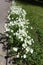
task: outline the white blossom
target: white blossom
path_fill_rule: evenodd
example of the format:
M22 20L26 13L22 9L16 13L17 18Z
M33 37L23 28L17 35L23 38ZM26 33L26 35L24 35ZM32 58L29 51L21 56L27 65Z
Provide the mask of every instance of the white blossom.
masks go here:
M30 28L33 29L33 27Z
M30 49L30 53L33 54L33 49Z
M17 57L18 58L19 58L19 54L15 56Z
M28 28L28 26L25 27Z
M26 12L23 8L23 12L25 16L26 14Z
M10 38L12 38L11 34L9 37Z
M18 48L14 47L13 48L13 49L16 53L18 50Z
M10 25L12 25L13 27L14 24L12 20L10 23Z
M30 19L27 19L27 23L29 20Z
M26 37L29 39L31 39L31 37L29 36Z
M22 36L21 41L23 41L23 37Z
M10 31L13 33L13 30Z
M14 19L13 16L12 19Z
M11 20L10 16L9 14L7 18L10 20Z
M30 51L30 47L27 47L26 49L26 53L28 53Z
M30 45L32 45L32 44L31 40L30 40L26 42Z
M26 54L25 55L24 53L23 58L26 58Z
M10 29L8 28L6 28L6 31L10 31Z
M7 22L4 27L6 28L7 26Z
M34 44L34 40L32 39L31 40Z
M22 46L24 48L28 47L27 46L27 44L23 43Z

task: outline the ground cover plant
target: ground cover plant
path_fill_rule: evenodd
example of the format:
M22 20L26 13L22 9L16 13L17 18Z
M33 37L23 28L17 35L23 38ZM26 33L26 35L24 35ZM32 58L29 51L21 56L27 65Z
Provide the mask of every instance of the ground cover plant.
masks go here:
M8 40L11 52L10 51L10 55L14 56L14 55L18 58L23 58L27 60L28 65L43 65L43 48L42 47L43 43L42 45L43 41L42 39L43 39L42 33L43 35L43 25L40 23L43 23L42 21L43 21L42 17L43 19L43 14L42 16L43 12L42 10L43 10L41 7L33 6L26 4L16 1L16 5L17 5L16 7L14 2L12 6L10 9L9 16L8 14L8 19L9 23L7 24L5 24L6 32L7 32L6 36L10 37L9 38ZM38 8L40 8L40 12L39 9ZM24 44L25 43L27 44ZM19 60L20 62L20 59Z

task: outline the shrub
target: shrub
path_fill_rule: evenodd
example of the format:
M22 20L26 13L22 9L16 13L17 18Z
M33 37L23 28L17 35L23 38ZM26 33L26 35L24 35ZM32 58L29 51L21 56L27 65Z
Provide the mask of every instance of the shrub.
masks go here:
M21 59L22 58L27 59L27 57L28 53L33 54L33 49L31 47L34 42L33 38L31 38L31 36L28 30L28 29L31 30L34 28L31 26L30 25L29 19L26 19L25 17L27 13L26 12L26 11L19 6L16 6L13 4L10 9L10 12L8 16L9 23L7 24L5 24L6 34L6 35L8 38L8 40L9 44L8 44L10 47L10 49L12 53L10 54L11 56L14 52L14 54L16 58L20 58ZM28 26L29 26L29 27L28 28Z
M8 38L8 44L10 47L10 53L9 53L11 57L15 58L15 57L19 59L15 60L20 63L20 59L26 59L28 64L29 65L43 65L43 51L42 53L43 49L42 51L40 44L37 40L33 40L33 38L31 38L31 36L30 29L32 32L33 28L30 24L29 19L25 19L27 18L25 17L27 13L26 12L26 11L19 6L15 6L13 2L13 4L10 9L9 16L8 14L8 19L9 23L7 24L5 24L6 31L6 35ZM34 43L34 44L33 45L33 43ZM14 59L13 58L13 60L14 60ZM22 65L22 64L21 63L21 65Z

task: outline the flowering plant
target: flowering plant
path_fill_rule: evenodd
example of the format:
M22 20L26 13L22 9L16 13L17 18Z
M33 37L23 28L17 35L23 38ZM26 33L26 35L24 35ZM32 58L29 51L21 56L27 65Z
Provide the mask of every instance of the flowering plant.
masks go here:
M28 19L26 19L26 14L27 14L25 10L23 9L22 8L22 7L14 5L14 1L13 4L10 9L9 16L8 14L8 19L9 23L7 24L5 24L6 34L7 38L8 36L9 47L10 45L10 50L12 50L15 54L16 52L16 55L14 54L16 57L17 58L22 58L26 59L28 54L29 53L33 54L33 48L32 50L31 46L34 42L33 37L32 39L29 33L29 29L33 29L32 25L31 27L30 24L30 23Z

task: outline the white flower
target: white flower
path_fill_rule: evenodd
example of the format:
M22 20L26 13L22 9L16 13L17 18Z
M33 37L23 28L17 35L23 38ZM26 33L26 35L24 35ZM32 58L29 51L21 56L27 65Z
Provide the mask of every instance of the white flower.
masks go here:
M7 24L5 24L5 27L7 27Z
M28 28L28 26L25 27Z
M10 20L11 19L10 16L9 14L7 18Z
M25 16L26 14L26 12L23 8L23 12Z
M17 18L19 19L17 20L21 22L21 18Z
M5 27L6 29L7 25L6 23L4 27Z
M27 41L27 38L25 38L24 42L26 45Z
M32 39L31 40L34 44L34 40Z
M26 49L26 53L27 53L31 50L30 49L28 46Z
M13 16L12 19L14 19Z
M25 34L22 34L22 36L25 36Z
M28 31L27 32L28 34Z
M14 13L20 15L22 8L19 7L21 6L12 6L11 9L11 13Z
M24 53L23 58L26 58L26 54L25 55Z
M12 24L12 21L9 23Z
M12 20L10 23L10 25L12 25L13 27L14 24Z
M6 31L10 31L10 29L8 28L6 28Z
M19 58L19 54L15 57Z
M21 39L21 38L20 34L18 38Z
M17 37L19 33L16 32L17 33L15 33Z
M19 29L20 36L21 35L26 37L27 35L26 31L24 30L26 29L21 29L23 30Z
M13 30L10 31L13 33Z
M16 35L14 32L13 35Z
M33 49L30 49L31 54L33 54Z
M23 41L23 37L22 36L21 41Z
M10 39L12 36L9 36Z
M30 28L33 29L33 27Z
M26 37L29 39L31 39L31 37L29 36Z
M27 19L27 23L29 20L30 19Z
M16 53L18 49L19 48L14 47L13 46L13 49Z
M22 46L23 47L25 48L23 43Z
M27 46L27 44L23 43L22 46L24 48L28 47Z
M26 42L30 45L32 45L32 44L31 40L30 40Z

